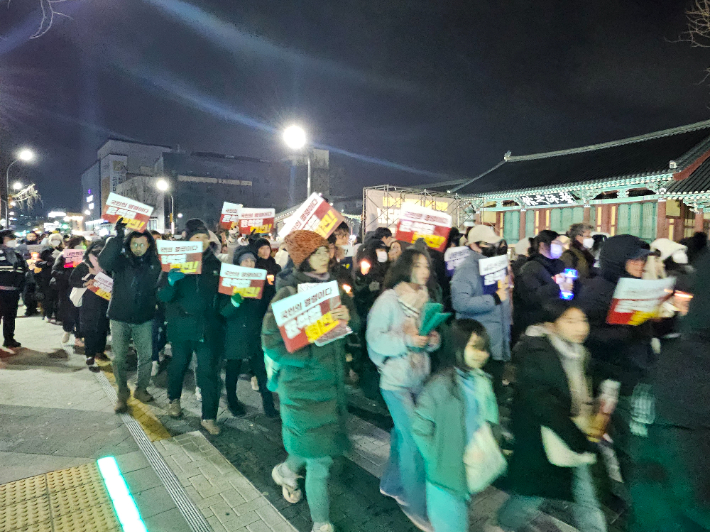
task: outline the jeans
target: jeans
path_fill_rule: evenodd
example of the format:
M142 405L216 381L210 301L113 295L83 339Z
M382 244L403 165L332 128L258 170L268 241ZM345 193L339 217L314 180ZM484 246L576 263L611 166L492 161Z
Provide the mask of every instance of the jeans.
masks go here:
M181 398L184 379L194 352L197 359L196 381L202 395L202 420L216 420L218 411L220 391L219 354L204 342L193 340L171 342L173 356L168 368L168 399L172 401Z
M444 489L427 482L426 486L427 504L428 513L431 524L435 532L468 532L468 501L460 498L452 494Z
M139 324L133 324L121 321L111 320L110 325L112 337L112 347L114 358L112 364L115 378L119 390L119 394L128 392L126 362L131 338L132 338L137 352L138 363L137 368L137 384L135 388L146 389L150 381L152 348L152 320Z
M313 522L319 524L330 523L330 500L328 490L328 480L330 473L330 469L333 463L333 459L329 456L317 458L305 458L289 455L285 463L286 466L292 473L297 474L305 467L306 471L305 480L305 488L311 516Z
M5 342L14 340L15 324L19 302L19 292L15 290L0 290L0 316L3 321L3 334Z
M424 461L412 435L412 419L415 407L415 397L409 390L403 389L397 391L385 390L381 391L394 423L394 427L391 433L391 444L389 460L381 479L380 489L383 494L396 498L408 513L423 521L427 521L426 496L426 487Z
M574 502L572 508L577 527L580 532L606 532L606 521L603 513L599 508L590 471L588 466L575 467L572 487ZM498 511L498 524L506 530L516 531L534 519L539 512L538 508L544 501L543 497L526 496L513 494Z

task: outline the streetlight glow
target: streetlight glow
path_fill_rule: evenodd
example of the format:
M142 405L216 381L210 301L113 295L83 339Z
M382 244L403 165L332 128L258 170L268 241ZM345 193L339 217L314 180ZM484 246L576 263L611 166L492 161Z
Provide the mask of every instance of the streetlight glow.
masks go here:
M161 191L164 192L168 191L170 189L170 185L168 181L164 179L160 179L156 181L156 188Z
M19 151L17 155L18 159L24 162L29 162L33 161L35 157L35 154L31 149L25 148Z
M283 135L283 140L288 147L293 150L300 150L307 144L307 138L305 130L299 126L295 125L291 125L284 130Z
M16 190L21 190L23 187L22 183L18 181L13 184L13 189Z

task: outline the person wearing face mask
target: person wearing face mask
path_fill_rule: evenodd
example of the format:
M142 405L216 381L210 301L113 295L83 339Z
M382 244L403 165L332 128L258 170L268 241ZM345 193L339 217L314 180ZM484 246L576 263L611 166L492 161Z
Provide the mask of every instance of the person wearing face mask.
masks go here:
M191 219L186 222L183 240L203 243L202 270L200 274L186 275L179 270L162 273L159 283L158 297L166 306L167 330L173 354L168 370L168 414L176 419L182 415L180 400L182 393L184 378L194 353L197 359L196 379L202 395L202 417L201 426L212 435L218 435L221 431L216 422L219 403L220 386L219 363L223 345L223 320L220 314L218 293L221 264L210 246L210 235L205 223L198 219Z
M594 240L591 235L592 226L581 223L576 223L571 226L568 232L570 240L569 248L563 252L560 258L565 264L567 268L571 268L577 270L579 279L587 279L593 276L594 272L593 268L595 259L590 250L594 247Z
M15 329L15 323L19 301L19 297L25 282L26 273L28 269L25 261L20 254L16 252L17 241L16 236L11 230L2 230L0 234L0 238L2 242L0 249L0 316L3 322L3 350L12 352L11 350L20 348L21 344L14 339Z
M69 280L74 267L65 267L66 263L64 255L60 254L55 261L52 268L52 275L58 294L58 315L64 331L61 341L63 349L68 343L73 332L74 336L74 347L80 349L84 347L82 339L83 335L81 331L79 317L79 309L73 303L70 298L72 287ZM66 245L65 249L85 249L85 240L83 236L74 236L69 239Z
M112 342L113 359L112 364L118 390L117 402L115 408L115 413L125 413L128 408L127 401L131 394L127 384L127 373L126 362L132 338L137 354L138 362L136 387L133 393L134 398L144 403L152 401L153 397L147 390L150 380L151 371L153 319L155 315L157 302L156 293L156 285L161 269L154 239L149 232L142 233L134 231L125 236L125 223L121 217L115 224L116 236L108 239L98 258L99 266L113 277L112 297L108 309Z
M543 230L533 239L532 253L516 278L513 295L513 337L514 343L524 332L528 326L542 322L543 306L547 301L560 299L562 291L573 292L574 285L562 276L566 266L560 259L563 252L563 244L558 240L559 234L550 230Z
M480 273L480 261L486 258L494 257L505 252L501 246L502 238L494 233L493 228L483 225L476 225L469 230L467 241L472 252L461 265L457 268L451 283L452 304L458 319L473 319L484 325L490 338L490 358L484 370L492 375L495 388L497 392L501 391L503 373L506 362L510 361L511 319L510 292L507 277L499 282L496 291L490 291L485 287L483 278Z

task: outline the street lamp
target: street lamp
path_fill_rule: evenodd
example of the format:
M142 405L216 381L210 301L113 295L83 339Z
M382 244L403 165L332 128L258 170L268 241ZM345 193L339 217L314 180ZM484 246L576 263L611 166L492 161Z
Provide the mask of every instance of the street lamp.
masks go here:
M294 151L301 151L307 144L307 136L304 129L297 125L291 125L286 128L283 133L283 140L288 148ZM310 151L306 147L307 167L307 197L310 197L311 193L311 160Z
M9 191L9 176L10 170L13 165L18 162L22 162L27 163L32 162L35 158L35 153L31 149L27 148L23 148L16 154L16 158L11 162L6 171L6 189L5 187L6 195L6 213L9 212L10 205L9 196L10 196ZM9 227L9 219L7 224ZM6 217L9 218L9 215Z
M155 185L158 190L164 193L168 192L170 189L170 183L165 179L161 178L156 181ZM171 202L170 223L171 229L171 233L173 234L175 233L174 212L174 198L172 193L170 193Z
M13 184L13 190L18 191L22 189L23 188L23 184L20 182L18 181Z

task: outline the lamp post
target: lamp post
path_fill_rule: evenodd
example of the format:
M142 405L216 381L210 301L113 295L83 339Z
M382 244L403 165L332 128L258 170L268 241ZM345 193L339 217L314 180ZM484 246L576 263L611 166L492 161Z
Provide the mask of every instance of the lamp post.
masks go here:
M297 125L291 125L284 130L283 135L283 140L287 147L294 151L301 151L307 144L307 136L304 129ZM306 147L307 167L307 197L310 197L311 193L311 161L310 150Z
M19 150L16 157L7 168L6 173L6 223L9 228L9 217L10 201L9 175L11 167L18 162L23 162L27 163L33 161L35 157L34 152L27 148ZM15 183L13 189L18 190L23 187L19 182ZM17 187L18 183L20 187Z
M156 188L164 193L170 191L170 183L165 179L160 178L156 183ZM170 193L171 203L170 221L171 231L172 234L175 234L174 213L174 198L172 193Z

